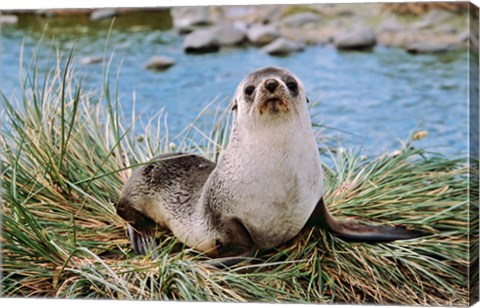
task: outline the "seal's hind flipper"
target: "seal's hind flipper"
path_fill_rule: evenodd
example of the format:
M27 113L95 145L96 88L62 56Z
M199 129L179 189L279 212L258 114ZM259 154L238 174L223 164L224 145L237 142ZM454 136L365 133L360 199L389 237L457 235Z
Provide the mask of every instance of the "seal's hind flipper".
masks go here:
M346 241L363 242L373 243L377 242L387 242L397 240L402 240L415 238L424 236L429 234L422 231L416 230L410 230L402 226L384 226L382 225L376 226L360 223L348 221L340 221L334 218L330 213L324 203L323 198L321 198L306 224L307 227L318 226L327 229L333 233L338 237Z
M336 230L332 230L338 237L346 241L374 243L411 239L421 237L428 234L418 230L410 230L403 226L388 226L378 225L376 226L346 221L338 221L338 225L336 226Z

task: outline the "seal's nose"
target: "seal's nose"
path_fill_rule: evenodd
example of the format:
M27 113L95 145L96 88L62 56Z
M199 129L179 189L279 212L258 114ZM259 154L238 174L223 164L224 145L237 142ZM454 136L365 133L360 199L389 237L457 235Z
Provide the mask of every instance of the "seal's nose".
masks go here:
M265 87L272 93L274 93L274 92L278 86L278 82L276 80L272 79L267 79L265 83Z

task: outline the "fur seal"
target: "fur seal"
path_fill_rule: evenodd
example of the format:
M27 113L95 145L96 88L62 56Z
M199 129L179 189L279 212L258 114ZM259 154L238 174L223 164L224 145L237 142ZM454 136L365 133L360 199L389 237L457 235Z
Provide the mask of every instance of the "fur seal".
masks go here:
M323 172L307 106L308 100L300 79L283 68L267 67L250 73L238 86L233 98L233 106L235 117L228 145L221 155L217 164L197 155L180 153L162 155L135 171L125 184L117 205L117 213L133 227L129 233L136 254L145 254L153 241L153 231L156 225L168 229L184 244L211 257L237 256L257 250L273 248L293 238L306 226L322 226L341 238L351 241L378 242L415 238L424 233L402 227L374 226L348 221L339 221L330 214L323 201Z

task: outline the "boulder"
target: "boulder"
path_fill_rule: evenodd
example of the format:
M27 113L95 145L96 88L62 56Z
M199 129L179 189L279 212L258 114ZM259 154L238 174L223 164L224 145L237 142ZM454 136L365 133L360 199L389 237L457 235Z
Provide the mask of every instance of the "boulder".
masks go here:
M426 14L425 14L421 20L413 24L413 27L417 29L424 29L432 27L436 25L439 25L443 23L447 20L452 18L455 15L453 13L445 10L439 9L432 9Z
M270 25L254 24L248 29L247 34L248 39L252 44L262 46L270 43L280 36L279 32L276 26Z
M267 45L262 48L261 51L267 53L271 55L280 56L284 56L294 52L296 52L304 50L304 45L300 43L284 38L279 38Z
M216 27L215 28L216 37L219 45L222 46L231 46L240 45L245 42L246 38L246 28L244 24L237 24L230 23L226 24L221 24Z
M195 7L172 7L170 11L171 13L174 28L178 29L182 33L188 33L193 31L198 26L203 26L211 24L211 13L209 7L201 6L197 6Z
M39 9L35 11L35 14L38 16L46 18L50 18L55 16L54 12L50 9Z
M332 35L328 28L322 28L321 30L313 24L308 24L301 28L281 28L281 37L282 37L298 42L302 42L308 45L326 45L332 41Z
M404 30L404 27L394 16L383 21L378 28L378 31L381 32L386 32L393 33L400 32Z
M292 15L286 17L281 20L281 25L287 27L291 27L300 28L309 23L317 23L321 21L321 17L318 15L314 13L310 12L306 12L302 13L299 13Z
M184 41L183 48L186 53L205 53L214 52L218 51L220 47L214 29L210 28L211 29L202 29L196 30L186 36Z
M162 71L167 69L176 63L175 62L174 60L164 56L154 56L149 59L149 61L145 64L145 68L148 69L158 71Z
M454 34L458 33L458 29L454 26L449 24L444 24L446 25L442 25L440 28L441 31L447 34Z
M433 24L429 21L424 20L420 20L412 24L412 27L417 30L427 29L433 26Z
M251 21L247 23L252 24L277 24L280 19L282 15L282 9L283 7L279 5L259 5L261 6L257 6L257 8L251 16L254 18L247 19L247 20Z
M427 54L440 53L450 51L454 49L454 47L450 44L444 43L422 42L416 42L405 46L406 51L412 54Z
M457 40L460 42L467 42L469 41L471 37L470 34L470 30L465 30L465 31L457 35Z
M105 19L110 19L118 15L118 13L116 9L108 8L104 8L106 9L102 9L94 10L90 15L90 19L91 21L95 21Z
M376 45L376 36L374 31L370 28L357 28L350 30L342 32L336 35L333 42L335 46L339 49L346 50L359 50L371 48Z
M6 15L0 14L0 24L10 25L17 24L18 22L18 16L14 15Z
M339 17L347 17L354 16L355 14L355 13L352 9L346 8L341 8L336 11L336 15Z
M225 17L229 19L233 17L234 18L244 18L255 13L256 12L258 8L255 6L245 6L241 5L237 6L235 5L231 5L233 6L222 6L224 18Z
M440 9L433 9L428 12L428 13L424 15L423 20L433 23L439 24L455 16L452 12L446 10Z

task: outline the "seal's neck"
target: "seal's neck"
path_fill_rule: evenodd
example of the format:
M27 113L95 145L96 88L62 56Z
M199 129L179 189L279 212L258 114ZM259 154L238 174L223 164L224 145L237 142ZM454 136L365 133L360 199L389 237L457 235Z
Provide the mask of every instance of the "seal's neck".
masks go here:
M246 122L240 121L235 121L227 148L225 152L236 151L245 152L241 150L248 148L255 153L257 150L264 149L270 152L278 150L283 151L293 149L297 147L303 148L307 147L310 151L316 149L316 144L310 118L307 112L302 113L292 113L287 116L281 115L277 117L273 116L253 116L251 121Z

